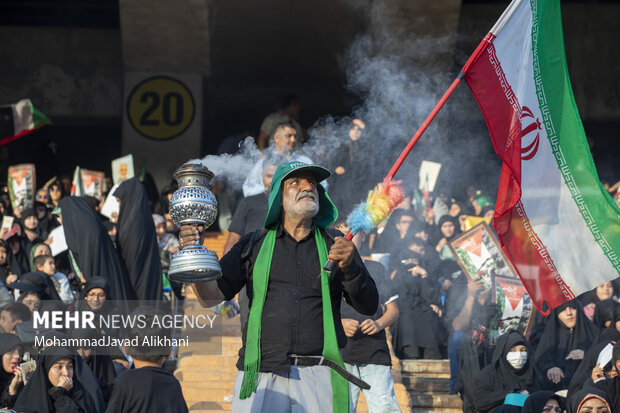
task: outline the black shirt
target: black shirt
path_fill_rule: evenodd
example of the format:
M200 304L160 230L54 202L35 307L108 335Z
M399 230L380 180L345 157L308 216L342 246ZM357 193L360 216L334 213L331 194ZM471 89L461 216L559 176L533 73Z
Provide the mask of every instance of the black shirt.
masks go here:
M146 413L155 412L178 413L186 413L188 410L179 381L173 375L162 368L148 366L142 368L127 370L119 374L114 384L114 389L106 411L108 413Z
M299 243L280 226L277 232L270 271L268 288L261 321L261 372L288 372L290 367L289 354L321 355L323 347L323 321L320 274L322 264L318 259L318 253L313 231ZM346 338L340 319L340 304L343 296L359 312L369 315L376 314L378 303L378 294L375 284L366 269L359 255L355 253L352 263L344 272L338 268L331 273L330 288L332 308L339 347L346 346ZM248 282L247 294L252 305L252 277L253 267L266 233L263 229L244 236L220 261L223 276L216 282L227 300L231 300ZM242 371L247 328L247 324L241 327L244 346L240 349L237 367ZM328 249L333 245L335 232L321 230Z
M243 198L237 207L230 223L228 230L242 236L259 229L263 228L268 209L268 198L265 192L244 198Z
M348 338L347 345L342 351L342 357L345 362L352 363L366 363L391 366L391 357L387 343L385 330L381 330L379 333L371 335L364 334L359 329L354 336ZM378 291L380 303L385 305L396 298L397 294L394 288L387 272L382 264L372 261L363 261L376 284ZM379 307L374 315L370 317L360 314L356 310L343 300L341 310L341 317L353 319L359 321L360 323L369 318L376 320L380 318L383 314L383 310Z

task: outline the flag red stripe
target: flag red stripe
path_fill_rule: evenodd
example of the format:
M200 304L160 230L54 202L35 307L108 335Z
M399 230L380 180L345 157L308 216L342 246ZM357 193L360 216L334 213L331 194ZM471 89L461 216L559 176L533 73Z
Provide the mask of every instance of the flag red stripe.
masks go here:
M522 126L520 121L522 110L505 76L497 58L492 42L469 70L465 78L481 109L491 135L495 150L503 162L493 225L498 233L502 247L517 270L530 296L540 311L545 300L551 308L566 301L566 297L575 297L558 275L551 258L531 227L520 202L521 192L520 184L521 178L521 146Z
M16 135L0 140L0 146L2 146L18 139L38 129L44 125L40 125L32 129L28 129L22 131Z

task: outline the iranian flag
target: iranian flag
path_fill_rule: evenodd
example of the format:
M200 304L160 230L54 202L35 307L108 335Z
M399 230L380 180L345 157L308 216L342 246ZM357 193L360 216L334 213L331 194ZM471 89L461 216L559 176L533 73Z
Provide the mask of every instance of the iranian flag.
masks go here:
M504 250L510 258L537 307L545 313L550 309L620 275L620 210L599 181L572 92L565 58L559 0L514 0L491 30L463 70L468 83L485 117L496 151L503 163L494 219L494 225Z
M46 124L51 124L50 120L43 114L36 109L34 107L29 99L24 99L14 104L0 106L0 146L16 140Z

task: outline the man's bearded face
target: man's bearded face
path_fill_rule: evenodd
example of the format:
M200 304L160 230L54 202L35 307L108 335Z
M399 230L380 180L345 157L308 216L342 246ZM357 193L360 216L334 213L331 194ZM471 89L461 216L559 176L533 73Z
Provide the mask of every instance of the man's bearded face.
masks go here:
M284 212L288 215L301 218L313 218L319 211L319 199L316 180L312 174L303 172L294 175L286 179L283 183L282 204Z

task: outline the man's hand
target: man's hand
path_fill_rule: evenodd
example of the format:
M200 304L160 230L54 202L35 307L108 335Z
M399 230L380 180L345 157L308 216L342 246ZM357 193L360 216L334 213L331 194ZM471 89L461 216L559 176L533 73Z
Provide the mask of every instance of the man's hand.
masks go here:
M430 304L431 309L441 318L442 316L442 310L437 306L433 304Z
M477 280L470 279L467 284L468 296L475 298L478 294L478 293L484 286L483 281L480 279L475 279Z
M382 330L382 328L375 320L369 319L367 319L362 322L360 326L363 333L367 335L372 335L376 334Z
M428 274L426 270L420 266L418 265L417 265L413 267L408 269L408 270L412 275L414 277L420 276L422 278L427 278L428 276Z
M355 247L352 241L347 239L343 237L336 237L335 242L332 246L329 251L328 258L338 262L339 268L343 270L349 267L352 261L354 252L355 252Z
M444 237L437 243L436 247L436 251L439 253L440 253L444 246L447 245L448 242L446 238Z
M179 239L180 247L182 248L186 246L195 245L197 240L202 245L202 240L204 228L205 227L201 225L197 225L186 224L181 226L179 235Z
M353 337L357 331L360 327L360 325L358 321L353 319L349 319L343 318L345 319L341 319L341 320L345 334L348 337Z
M575 349L570 352L566 358L566 360L582 360L584 357L584 351L579 349Z
M591 378L593 382L596 382L602 379L605 379L605 376L603 370L598 363L597 363L595 367L593 369L591 374Z
M547 371L547 378L555 384L559 383L564 377L563 371L558 367L553 367Z

